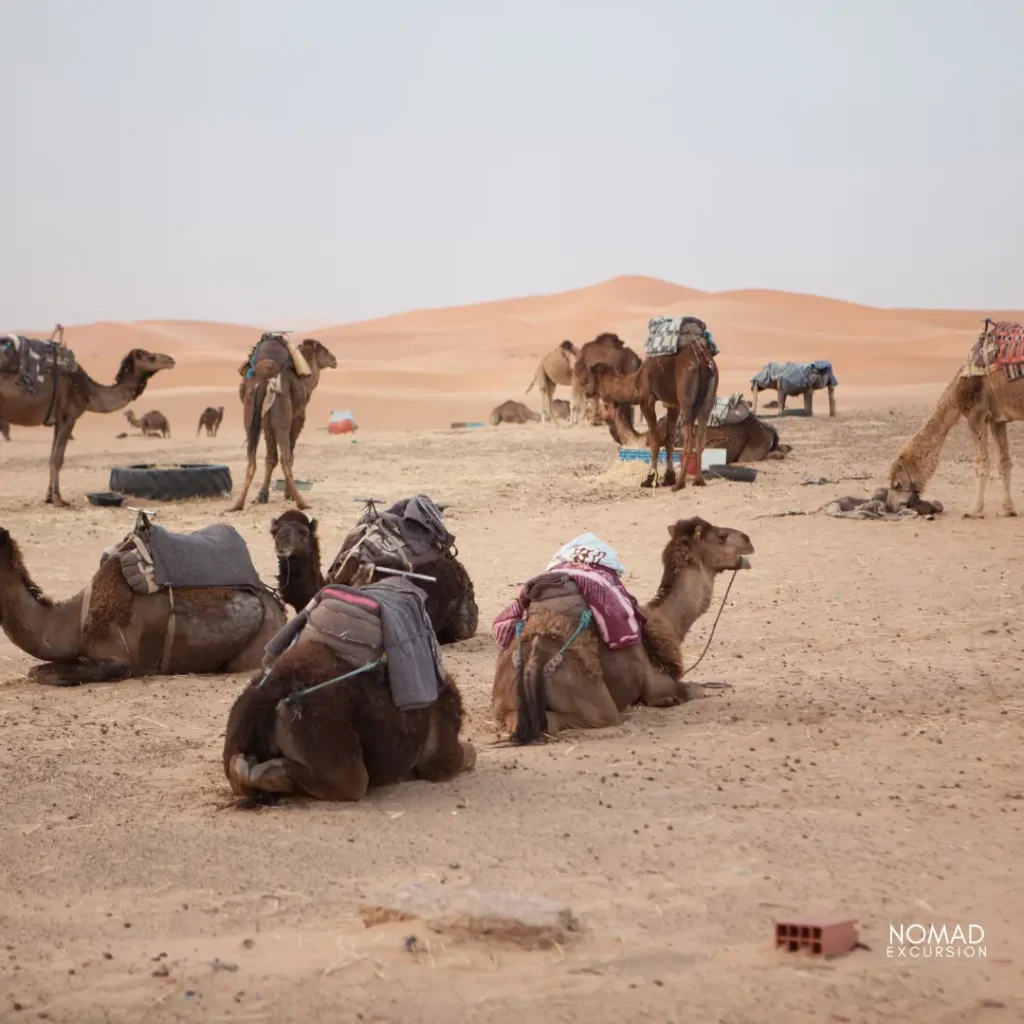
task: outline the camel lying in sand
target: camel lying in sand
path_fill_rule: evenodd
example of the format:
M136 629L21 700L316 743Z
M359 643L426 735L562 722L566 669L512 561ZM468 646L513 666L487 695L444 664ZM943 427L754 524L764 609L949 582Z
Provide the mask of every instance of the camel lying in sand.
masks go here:
M144 436L171 437L169 421L163 414L156 410L145 413L141 420L137 419L131 410L126 410L125 416L130 426L141 431Z
M33 677L40 682L66 686L122 679L133 676L251 671L261 663L265 646L287 620L284 610L271 593L259 594L230 588L175 588L173 600L175 623L170 650L165 652L172 607L166 590L142 596L128 586L116 557L103 562L87 588L65 602L55 602L46 597L29 576L18 547L6 530L0 530L0 627L17 647L45 663L33 669Z
M387 665L367 664L374 652L355 649L351 657L304 633L265 672L258 672L233 705L226 728L223 756L224 771L237 797L267 799L267 795L298 793L325 800L358 801L371 786L387 785L413 778L440 781L475 767L476 754L472 744L459 738L464 713L457 683L445 672L445 686L432 704L402 711L395 704L390 690ZM365 585L370 574L364 573L355 585ZM351 681L339 678L353 672ZM315 692L310 689L328 683Z
M636 702L662 708L687 700L680 647L693 623L710 608L716 574L750 567L746 556L755 551L747 535L733 529L717 527L697 517L676 522L668 528L670 539L662 554L663 576L655 597L640 609L646 620L644 642L612 651L603 642L593 622L565 647L581 623L579 611L587 608L580 597L578 610L540 600L530 603L520 638L499 655L492 691L492 708L499 730L523 745L566 728L599 728L618 724L621 712Z
M278 592L283 600L298 612L329 582L351 585L363 563L354 558L339 571L325 575L322 568L317 521L296 510L289 510L272 521L271 529L278 561ZM414 580L425 595L427 612L438 640L442 645L462 641L475 635L478 623L478 613L472 581L462 563L450 551L417 571L435 580Z
M726 449L727 464L782 459L792 450L790 445L782 443L775 428L752 414L739 422L716 427L708 427L706 437L706 447L710 449ZM650 448L648 431L637 433L617 408L613 407L612 416L608 423L610 433L620 447L633 448ZM667 429L667 416L662 416L657 423L659 443L664 446ZM677 423L676 443L681 445L682 435L681 426Z
M524 424L528 422L537 422L541 420L541 416L531 410L522 402L511 400L507 400L493 409L491 415L491 424L496 426L502 423L519 424Z

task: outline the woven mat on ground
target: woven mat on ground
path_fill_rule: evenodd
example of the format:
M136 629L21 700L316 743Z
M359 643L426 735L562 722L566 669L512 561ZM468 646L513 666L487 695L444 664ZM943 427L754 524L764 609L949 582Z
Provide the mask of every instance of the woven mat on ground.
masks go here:
M837 518L895 520L925 518L930 520L944 511L941 502L927 501L915 495L907 506L894 513L886 504L886 490L877 490L870 499L860 499L848 496L840 498L826 504L822 509L826 514Z
M705 343L713 356L719 355L719 350L705 324L702 320L694 317L671 318L667 317L657 317L649 320L649 333L645 343L645 356L653 357L677 354L681 342L692 340Z

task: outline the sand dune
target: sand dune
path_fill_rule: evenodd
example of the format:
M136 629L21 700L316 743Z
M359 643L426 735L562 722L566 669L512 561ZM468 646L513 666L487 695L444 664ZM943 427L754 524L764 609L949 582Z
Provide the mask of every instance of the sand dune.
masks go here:
M943 384L963 357L984 316L1024 320L1022 311L882 309L825 297L755 289L709 293L649 277L622 276L595 285L554 294L501 300L460 307L410 311L370 321L315 327L315 335L332 348L340 363L337 371L327 373L313 403L309 424L322 427L331 408L353 407L361 424L369 428L404 429L442 426L455 419L483 419L496 402L523 394L539 357L566 337L580 344L604 330L615 331L640 352L650 316L693 314L706 320L721 348L722 390L745 390L751 375L767 360L832 359L841 384L840 407L895 388ZM160 407L173 421L194 422L205 404L226 404L230 424L237 420L237 367L261 332L259 326L187 320L77 325L66 328L66 340L92 375L101 380L111 378L124 353L136 346L169 353L179 361L174 372L158 376L137 404L141 411ZM82 423L82 433L117 432L109 420L88 416ZM24 332L46 337L49 331Z

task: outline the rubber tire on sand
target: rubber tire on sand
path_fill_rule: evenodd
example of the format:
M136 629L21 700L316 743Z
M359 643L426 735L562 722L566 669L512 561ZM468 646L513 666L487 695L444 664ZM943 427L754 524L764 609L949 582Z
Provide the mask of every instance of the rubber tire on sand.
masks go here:
M746 482L755 482L757 475L757 470L746 466L730 465L714 465L705 470L705 475L718 477L724 479Z
M110 475L109 487L111 491L147 499L162 501L200 497L213 497L230 493L232 489L231 470L225 465L185 464L161 467L150 464L140 464L113 468Z

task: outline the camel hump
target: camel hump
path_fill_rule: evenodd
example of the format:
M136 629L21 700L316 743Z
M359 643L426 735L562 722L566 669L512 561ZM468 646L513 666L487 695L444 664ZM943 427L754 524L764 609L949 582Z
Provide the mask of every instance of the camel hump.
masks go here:
M259 359L254 366L254 378L257 383L267 381L272 378L280 375L282 367L272 359Z

